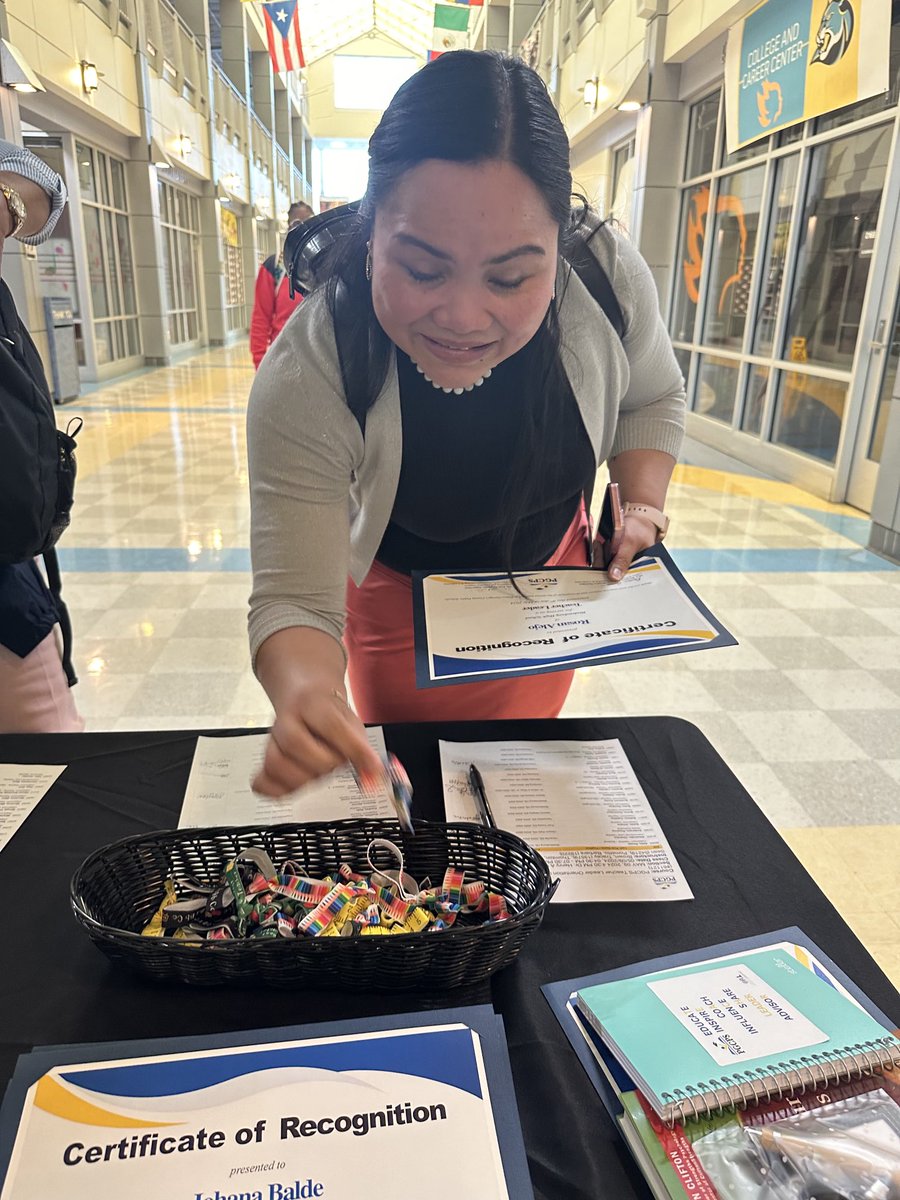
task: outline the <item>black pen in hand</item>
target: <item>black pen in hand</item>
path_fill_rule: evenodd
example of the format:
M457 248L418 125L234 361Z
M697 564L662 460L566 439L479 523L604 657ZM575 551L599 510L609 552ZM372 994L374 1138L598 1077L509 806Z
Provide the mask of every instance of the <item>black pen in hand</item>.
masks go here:
M469 783L475 797L479 817L483 825L490 828L497 828L488 800L482 776L475 764L470 764L468 772Z

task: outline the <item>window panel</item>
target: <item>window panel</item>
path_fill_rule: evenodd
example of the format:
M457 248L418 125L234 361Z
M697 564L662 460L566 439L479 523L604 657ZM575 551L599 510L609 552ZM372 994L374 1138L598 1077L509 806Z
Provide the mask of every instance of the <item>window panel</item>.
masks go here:
M100 188L100 201L105 205L109 206L111 201L108 172L108 158L102 151L96 151L97 174L99 178Z
M101 210L104 235L105 250L111 299L111 315L121 315L123 311L121 292L121 271L119 270L114 250L115 241L113 229L113 214L108 210Z
M88 273L94 319L110 316L109 299L106 280L105 263L106 256L101 235L99 210L86 204L83 208L83 217L88 265Z
M670 330L673 339L677 341L693 341L695 320L705 245L706 226L710 194L709 182L688 188L683 195L678 257L676 264L676 276L675 293Z
M95 325L95 352L98 365L105 365L113 360L112 329L112 323L104 322Z
M690 179L710 172L714 165L716 134L720 94L717 92L693 105L690 110L688 143L685 178Z
M701 359L694 408L698 414L731 424L733 415L740 367L740 362L711 355L704 355Z
M175 257L172 243L175 235L173 230L165 228L163 237L164 251L164 271L168 309L171 312L179 308L175 290Z
M129 314L137 312L133 262L131 250L128 217L117 213L115 220L119 263L123 295L123 305L122 312Z
M850 370L869 271L891 137L891 125L873 127L815 147L801 226L801 247L786 333L786 345L795 361L807 361Z
M720 179L711 239L712 255L709 277L709 291L704 321L703 340L705 344L740 349L743 339L755 253L765 167L759 166Z
M764 138L745 146L739 148L727 155L724 150L724 121L723 123L723 166L730 166L767 154L770 148L771 138Z
M611 196L610 213L614 218L627 226L630 222L634 185L634 172L635 138L631 137L628 142L613 151L612 172L610 195Z
M78 163L79 184L83 200L90 201L96 201L97 195L93 152L91 148L76 141L76 155Z
M888 347L883 377L879 394L877 411L873 422L870 442L867 452L867 458L877 463L881 462L889 408L895 385L900 357L900 297L898 297L894 318L891 341Z
M782 288L791 217L794 210L800 155L793 154L778 161L775 171L774 194L765 251L763 280L759 298L754 333L753 350L761 354L770 354L773 348L775 327Z
M796 371L780 372L772 438L773 442L829 463L835 461L845 407L847 385L843 382L823 379Z
M692 355L691 351L681 348L673 347L675 356L683 376L686 385L688 380Z
M777 136L777 145L780 147L790 145L802 140L805 123L801 121L797 124L789 127L779 132Z
M769 381L770 371L768 367L756 365L749 370L748 375L744 407L741 423L741 429L747 433L760 436L762 431L762 422Z
M111 159L110 165L112 184L112 206L122 211L127 211L124 170L123 165L119 160Z
M197 313L198 295L196 262L198 237L193 228L199 217L199 207L195 197L174 187L168 187L167 211L169 220L164 220L164 272L169 315L168 324L168 336L172 345L180 345L197 339L199 326ZM240 255L238 251L234 266L240 263Z
M135 319L130 319L123 323L126 327L127 349L129 356L136 356L140 354L140 343L139 322Z
M196 308L197 301L194 264L193 239L190 234L181 232L178 236L179 244L179 261L183 295L183 307L190 309Z

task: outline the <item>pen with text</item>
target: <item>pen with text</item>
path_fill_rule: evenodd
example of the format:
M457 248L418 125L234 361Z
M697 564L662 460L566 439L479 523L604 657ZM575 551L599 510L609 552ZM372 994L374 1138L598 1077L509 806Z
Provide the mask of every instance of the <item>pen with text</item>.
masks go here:
M479 817L483 825L490 828L497 828L496 823L493 816L487 796L482 775L474 764L470 764L468 771L469 784L475 797Z

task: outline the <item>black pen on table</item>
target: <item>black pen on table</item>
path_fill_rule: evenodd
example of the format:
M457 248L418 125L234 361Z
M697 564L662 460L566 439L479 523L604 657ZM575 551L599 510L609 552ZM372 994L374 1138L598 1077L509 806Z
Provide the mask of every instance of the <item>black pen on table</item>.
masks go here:
M468 771L469 783L475 796L480 820L485 827L496 828L496 824L490 807L481 773L474 764L470 764Z

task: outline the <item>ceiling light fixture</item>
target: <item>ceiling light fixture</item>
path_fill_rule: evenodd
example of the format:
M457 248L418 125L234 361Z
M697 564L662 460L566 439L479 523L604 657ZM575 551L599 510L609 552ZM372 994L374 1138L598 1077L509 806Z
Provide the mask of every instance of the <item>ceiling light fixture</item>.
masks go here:
M32 93L46 90L19 50L5 39L0 38L0 84L22 93Z
M618 111L624 113L636 113L649 103L650 95L650 75L649 64L645 62L638 74L629 87L624 90L615 106Z

